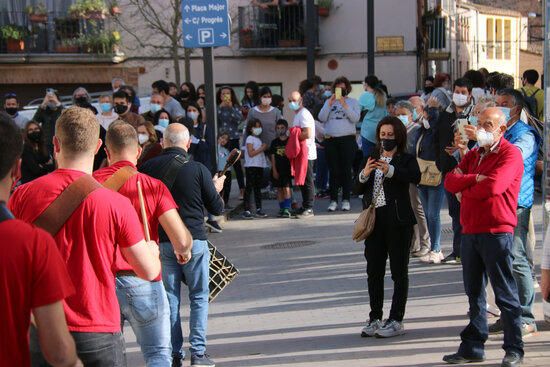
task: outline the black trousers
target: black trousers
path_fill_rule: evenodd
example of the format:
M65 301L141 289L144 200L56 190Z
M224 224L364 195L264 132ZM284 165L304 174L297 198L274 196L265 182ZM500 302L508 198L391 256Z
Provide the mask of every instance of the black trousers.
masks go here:
M394 285L394 289L389 319L401 322L404 316L408 293L409 280L408 275L409 254L413 235L413 226L396 227L393 219L395 216L391 209L386 206L376 209L376 219L373 233L365 241L365 257L367 261L368 288L371 308L369 316L371 321L377 319L382 320L384 295L384 280L386 268L386 262L389 255L391 275Z
M251 196L254 192L255 205L257 210L262 208L261 190L263 178L263 168L259 167L245 167L246 175L246 185L244 197L244 210L251 210Z
M241 164L242 159L235 163L233 167L235 171L239 189L244 189L245 187L245 183L242 162ZM239 149L240 151L240 144L239 139L232 139L230 140L229 140L226 147L230 152L234 149ZM231 188L231 184L229 187L229 192Z
M329 179L330 201L338 201L338 190L342 187L342 200L350 200L352 185L352 169L356 153L358 149L354 134L349 136L337 137L325 140L325 149L329 170Z
M226 206L228 205L230 193L231 193L232 181L232 171L228 170L225 175L226 176L222 192L220 194L222 197Z
M458 257L461 257L462 227L460 223L460 203L455 195L445 190L445 193L447 198L449 215L452 219L453 239L453 254Z
M306 177L304 185L300 186L302 197L302 207L305 209L313 209L315 193L314 179L313 175L313 171L315 160L309 160L308 165Z

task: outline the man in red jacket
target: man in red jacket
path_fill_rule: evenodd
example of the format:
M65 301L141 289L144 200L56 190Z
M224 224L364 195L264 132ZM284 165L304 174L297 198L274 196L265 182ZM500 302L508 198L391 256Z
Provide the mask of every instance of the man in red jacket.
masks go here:
M504 328L504 341L503 348L506 352L501 367L515 367L521 365L524 355L521 328L521 306L519 302L517 286L512 273L512 252L514 228L517 224L516 211L523 169L523 160L519 150L502 137L506 129L506 118L498 108L487 108L479 118L477 136L479 147L469 152L455 169L447 174L444 187L450 192L457 195L461 201L460 219L463 230L461 250L465 291L469 299L469 308L470 322L461 334L462 342L457 353L444 356L443 360L452 364L459 364L484 360L484 344L488 337L485 287L488 275L495 291L496 302L501 311Z

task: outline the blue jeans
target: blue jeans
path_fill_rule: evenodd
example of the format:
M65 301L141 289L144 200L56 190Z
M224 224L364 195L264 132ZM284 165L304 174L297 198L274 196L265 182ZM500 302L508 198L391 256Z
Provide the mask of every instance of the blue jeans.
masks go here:
M453 255L460 257L461 255L461 244L462 230L462 226L460 222L460 203L455 195L445 190L445 194L447 198L449 215L452 219L453 239Z
M441 233L441 228L440 213L443 201L445 191L443 187L443 182L437 187L419 185L418 187L419 195L426 218L429 233L431 241L431 250L438 253L441 249L440 243Z
M531 268L527 255L528 248L527 235L529 228L529 221L531 209L518 207L517 214L518 223L515 229L513 237L513 275L517 283L519 299L522 309L522 322L526 324L533 324L535 320L532 309L535 297L533 278Z
M207 241L203 240L193 240L192 259L185 265L178 264L172 246L169 242L161 242L160 249L163 282L167 293L170 309L171 339L173 355L181 358L184 354L182 350L183 342L180 314L180 294L182 280L186 283L189 289L190 313L189 324L190 332L189 339L191 355L203 355L206 350L206 340L209 299L209 268L210 256Z
M133 276L116 276L116 291L121 313L121 323L127 320L130 324L142 351L147 367L157 367L170 366L172 362L170 338L170 311L165 289L161 281L149 282Z
M462 234L461 249L464 285L466 294L469 300L469 311L470 321L468 325L461 333L462 342L459 349L460 355L468 357L484 357L484 344L488 337L488 332L485 289L488 275L494 290L496 303L501 312L501 319L504 331L504 339L503 350L508 351L514 351L523 355L523 346L521 328L521 315L522 309L518 297L518 289L512 272L513 250L513 243L512 234L508 233L492 234Z
M363 157L369 157L376 145L376 144L371 142L367 139L362 136L361 138L362 144L362 145L361 149L363 153Z

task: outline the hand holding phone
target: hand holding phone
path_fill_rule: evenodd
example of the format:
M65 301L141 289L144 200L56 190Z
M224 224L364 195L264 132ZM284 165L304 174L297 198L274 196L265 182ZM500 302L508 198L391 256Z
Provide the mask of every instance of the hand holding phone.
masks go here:
M335 98L336 100L340 100L342 97L342 88L338 87L336 87L335 90Z
M467 142L469 140L466 132L465 127L469 124L467 119L458 119L456 122L456 131L458 131L460 135L463 142Z

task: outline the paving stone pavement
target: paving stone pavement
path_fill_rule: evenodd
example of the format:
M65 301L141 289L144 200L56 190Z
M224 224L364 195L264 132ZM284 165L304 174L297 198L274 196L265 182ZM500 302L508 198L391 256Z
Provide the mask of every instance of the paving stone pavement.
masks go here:
M444 354L454 353L458 347L460 330L467 324L467 299L463 292L461 266L423 264L417 259L411 259L409 297L405 319L406 335L389 339L360 338L360 333L369 312L363 245L352 243L351 230L360 208L359 199L353 199L351 213L338 212L331 214L325 212L328 200L319 200L316 205L316 217L302 220L273 218L278 209L274 201L264 201L264 210L273 216L247 221L236 218L227 222L223 233L210 236L211 241L238 266L241 272L234 282L211 304L208 337L208 352L220 367L260 366L291 366L316 367L321 364L333 367L394 366L445 366L441 359ZM525 366L550 367L550 326L543 321L540 293L538 293L535 311L539 330L537 334L525 339L526 351ZM486 362L473 365L488 366L499 366L504 353L500 347L503 340L491 337L486 346ZM131 329L126 323L125 333L129 366L145 366ZM270 244L288 241L313 241L297 248L269 249L263 247ZM388 270L385 283L385 314L389 313L392 285ZM451 249L451 231L443 231L442 247L446 255ZM188 302L182 302L183 335L187 335ZM450 220L445 209L441 211L443 229L450 227ZM536 209L538 234L541 227L540 205ZM536 257L540 263L541 239L539 234ZM188 359L183 366L190 366Z

